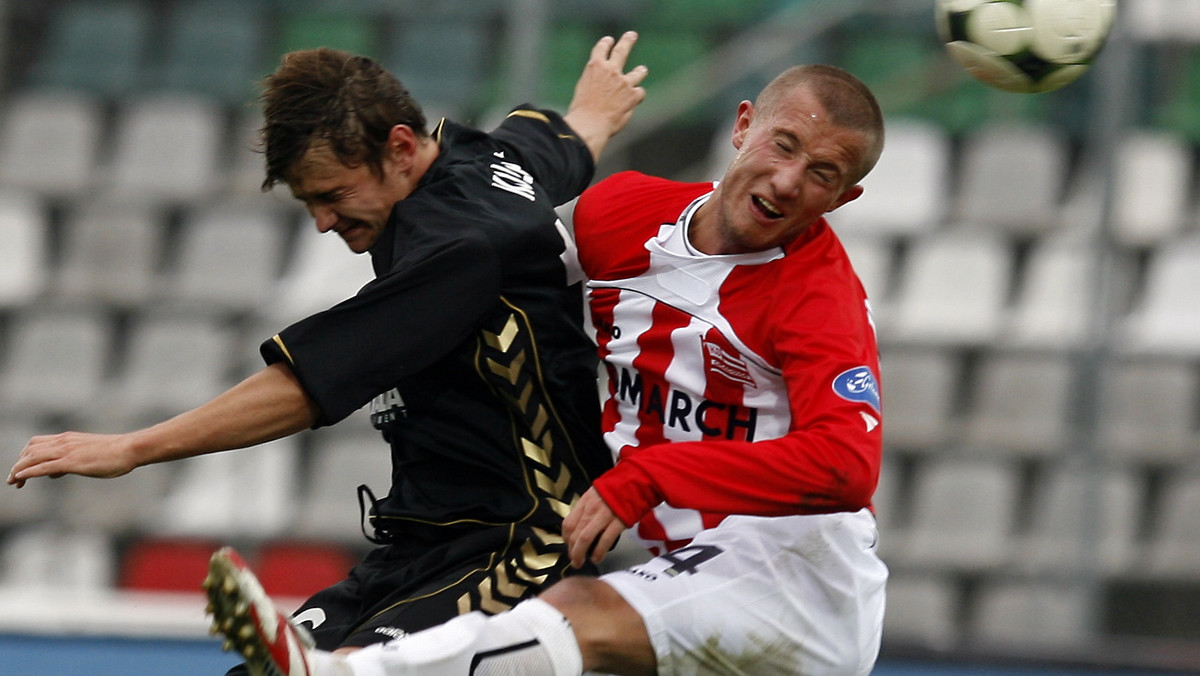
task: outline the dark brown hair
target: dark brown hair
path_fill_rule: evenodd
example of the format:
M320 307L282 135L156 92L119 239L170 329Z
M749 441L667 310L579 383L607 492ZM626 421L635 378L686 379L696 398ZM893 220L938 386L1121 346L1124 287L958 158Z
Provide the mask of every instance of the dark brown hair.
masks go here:
M266 157L266 176L262 186L264 192L280 182L289 182L300 161L315 141L325 142L338 160L347 166L368 165L373 172L382 173L382 160L390 130L397 125L408 125L420 137L428 136L424 112L400 81L371 58L329 48L318 48L285 54L279 67L263 81L261 98L265 121L260 133L260 149Z

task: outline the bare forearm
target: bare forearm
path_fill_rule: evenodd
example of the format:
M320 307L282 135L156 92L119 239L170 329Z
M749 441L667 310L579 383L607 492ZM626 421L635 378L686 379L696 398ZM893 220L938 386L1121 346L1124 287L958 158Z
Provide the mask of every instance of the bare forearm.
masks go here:
M288 435L310 427L317 420L319 412L288 367L274 364L262 370L204 405L146 429L124 434L93 434L74 432L35 437L28 443L10 472L7 482L20 488L29 478L74 474L95 477L114 477L123 475L140 466L253 445Z
M138 466L220 451L247 447L293 434L311 427L320 412L307 396L289 367L277 364L263 369L202 406L130 435Z

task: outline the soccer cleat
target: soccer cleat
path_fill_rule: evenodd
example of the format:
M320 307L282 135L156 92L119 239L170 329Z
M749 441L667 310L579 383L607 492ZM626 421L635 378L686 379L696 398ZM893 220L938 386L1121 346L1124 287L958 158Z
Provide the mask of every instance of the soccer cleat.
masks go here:
M241 653L251 676L313 676L310 657L314 643L306 631L290 622L288 618L278 611L247 564L237 552L229 547L224 547L213 554L210 560L209 573L202 585L209 599L208 613L212 615L212 633L225 636L224 649Z

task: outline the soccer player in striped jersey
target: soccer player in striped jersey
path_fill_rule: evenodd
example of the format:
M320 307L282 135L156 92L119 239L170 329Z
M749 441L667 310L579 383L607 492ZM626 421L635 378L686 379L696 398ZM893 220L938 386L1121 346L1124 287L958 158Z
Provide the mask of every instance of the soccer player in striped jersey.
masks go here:
M573 563L599 562L626 530L656 554L650 561L597 577L571 576L505 614L464 616L432 629L342 658L312 650L271 651L291 635L243 564L227 553L213 558L220 620L250 636L264 663L289 676L503 675L574 676L590 671L630 676L714 674L858 675L872 671L880 642L887 570L876 554L877 535L871 504L881 464L882 409L876 337L865 292L824 214L862 195L859 182L876 163L883 145L883 117L869 89L844 70L820 65L792 68L774 79L753 102L740 103L730 140L739 152L717 183L681 183L628 172L609 177L584 193L575 209L574 232L609 388L602 419L605 437L618 462L584 493L563 524Z

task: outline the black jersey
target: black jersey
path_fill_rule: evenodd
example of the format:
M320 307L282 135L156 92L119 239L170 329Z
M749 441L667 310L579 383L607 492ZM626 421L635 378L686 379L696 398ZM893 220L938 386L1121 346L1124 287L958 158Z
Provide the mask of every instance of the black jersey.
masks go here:
M599 434L595 347L583 329L580 288L568 286L554 207L576 196L590 182L594 168L590 152L556 113L519 107L491 134L443 121L433 134L441 151L410 196L395 205L386 229L370 252L377 277L353 298L288 327L261 347L267 363L287 362L322 413L318 425L331 425L370 402L373 422L392 447L391 491L375 505L377 528L414 537L435 536L447 526L467 528L520 522L557 529L571 502L612 462Z

